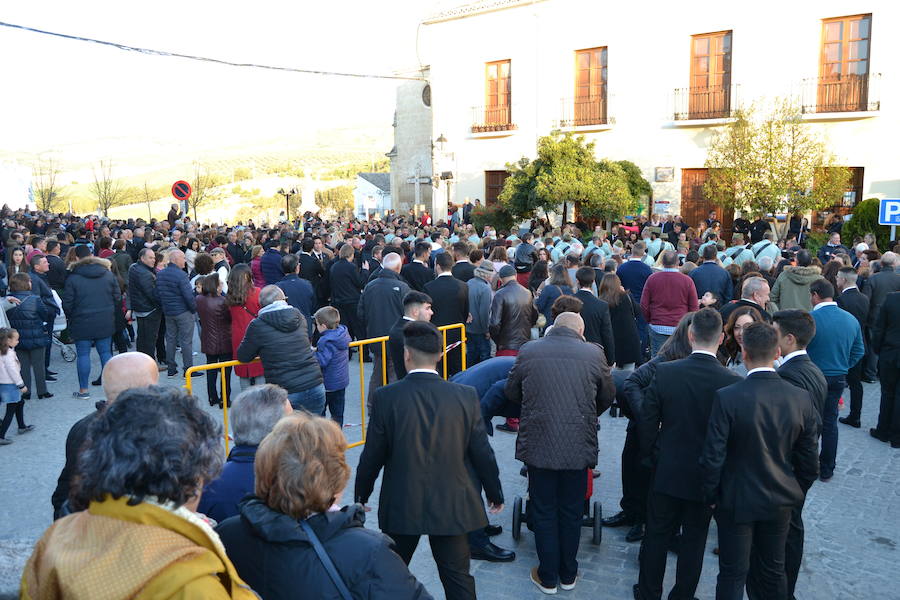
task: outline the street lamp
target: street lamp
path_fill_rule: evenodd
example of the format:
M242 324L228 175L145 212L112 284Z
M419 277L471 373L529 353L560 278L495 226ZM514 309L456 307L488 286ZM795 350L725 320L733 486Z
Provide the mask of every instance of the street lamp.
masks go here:
M443 133L435 140L439 147L439 149L443 154L444 150L444 146L448 141L445 137Z
M282 195L285 197L286 205L285 217L288 222L290 222L290 199L298 194L298 191L296 187L289 190L285 190L281 188L276 192L280 195Z

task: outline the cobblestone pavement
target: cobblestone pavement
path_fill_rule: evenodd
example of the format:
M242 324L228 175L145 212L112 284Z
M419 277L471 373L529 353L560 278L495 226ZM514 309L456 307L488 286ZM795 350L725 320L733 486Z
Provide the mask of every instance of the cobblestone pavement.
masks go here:
M834 479L827 483L817 482L810 492L804 514L807 529L806 552L796 595L803 600L856 599L900 599L900 452L869 437L867 428L875 423L879 394L877 385L866 385L862 430L841 425L838 464ZM93 410L94 401L103 398L100 388L92 388L92 401L74 400L70 394L77 388L74 363L62 363L58 349L54 349L52 369L60 372L59 382L49 384L55 398L29 401L25 408L26 421L36 425L35 432L19 437L11 427L14 444L0 448L0 524L0 598L15 597L21 571L34 542L52 521L50 498L64 460L64 440L70 425ZM543 597L528 580L530 568L537 564L533 536L525 529L518 544L512 540L510 532L512 498L524 494L526 486L514 456L515 436L498 432L491 440L497 456L508 507L492 521L502 525L505 531L493 542L517 552L516 562L503 564L472 561L480 599L523 599ZM636 582L639 545L624 542L625 529L605 529L601 546L590 545L590 531L584 528L579 556L580 574L576 590L559 594L571 599L631 599L631 585ZM595 481L594 499L601 501L606 515L616 512L621 491L620 454L624 439L626 419L601 418L599 469L603 475ZM422 540L410 568L436 598L444 598L428 544ZM712 554L717 532L712 524L698 598L713 598L718 558ZM349 441L360 440L357 370L353 364L346 419L356 425L344 428ZM348 462L355 469L362 448L348 450ZM670 555L665 590L673 584L674 556ZM204 380L195 383L202 405L206 406ZM377 527L377 492L368 526ZM182 379L167 379L163 373L163 385L183 385ZM343 500L352 500L353 475ZM94 377L99 368L94 356ZM219 417L222 411L209 409Z

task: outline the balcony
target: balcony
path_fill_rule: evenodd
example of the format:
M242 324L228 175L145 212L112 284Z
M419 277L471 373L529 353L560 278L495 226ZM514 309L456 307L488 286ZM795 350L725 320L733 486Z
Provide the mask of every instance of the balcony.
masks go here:
M805 79L802 84L802 112L806 115L811 115L827 113L860 113L880 111L880 98L879 93L880 73L861 75L839 75Z
M562 98L561 103L560 119L555 124L559 129L577 131L586 131L608 129L612 120L608 118L608 108L606 96L589 96L569 98Z
M472 117L471 134L491 134L508 135L517 128L512 119L512 106L508 105L490 106L477 106L472 108Z
M674 95L674 121L712 120L731 119L738 105L739 84L730 85L684 88L676 89Z

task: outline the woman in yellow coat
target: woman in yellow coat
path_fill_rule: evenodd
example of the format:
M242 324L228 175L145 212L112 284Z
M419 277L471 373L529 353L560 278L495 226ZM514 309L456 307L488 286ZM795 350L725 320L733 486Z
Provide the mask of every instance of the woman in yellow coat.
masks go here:
M248 600L259 597L240 579L211 525L195 512L204 482L214 478L222 466L221 429L197 404L196 399L179 389L154 386L127 390L91 423L87 446L82 452L69 504L78 511L55 522L38 541L24 571L20 598L37 600L210 599Z

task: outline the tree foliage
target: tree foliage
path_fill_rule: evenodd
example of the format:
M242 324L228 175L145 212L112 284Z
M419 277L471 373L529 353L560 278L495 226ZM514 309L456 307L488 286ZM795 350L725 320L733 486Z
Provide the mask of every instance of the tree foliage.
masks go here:
M538 157L532 160L524 157L519 161L507 165L508 176L499 197L504 209L517 218L531 218L540 210L546 212L555 211L561 204L565 216L569 206L579 203L583 215L588 218L604 218L617 217L635 208L635 200L629 181L628 168L619 163L605 160L598 162L595 157L595 144L570 133L553 132L549 135L541 137L538 142Z
M879 225L878 221L880 201L878 198L869 198L857 204L854 208L851 219L842 227L841 234L845 244L849 244L869 233L875 235L879 250L883 251L888 248L890 237L890 226Z
M129 195L127 190L123 186L120 180L113 178L113 164L111 160L101 160L98 166L94 167L93 172L94 181L91 185L91 190L97 201L98 210L103 216L107 216L109 209L113 207L125 204L129 201Z
M323 213L330 214L336 216L349 217L353 215L354 209L354 195L352 186L344 185L315 191L315 203Z
M50 212L57 203L65 199L64 187L57 180L60 173L60 168L58 163L54 161L53 157L49 157L45 159L39 159L34 168L34 176L32 182L32 187L36 204L40 210Z
M838 166L825 141L804 122L799 107L787 100L778 100L770 113L761 114L753 108L738 110L735 121L727 126L710 144L706 165L710 170L710 176L704 187L705 196L716 204L741 209L749 208L752 213L791 213L817 210L839 203L849 181L850 173L848 169Z

